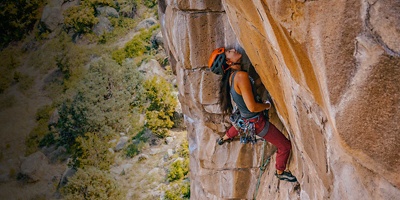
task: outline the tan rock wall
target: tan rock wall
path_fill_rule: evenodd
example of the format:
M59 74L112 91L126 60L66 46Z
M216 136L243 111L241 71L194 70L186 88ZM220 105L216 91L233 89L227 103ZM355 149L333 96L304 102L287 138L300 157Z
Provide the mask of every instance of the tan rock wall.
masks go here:
M246 52L263 84L271 94L276 110L270 120L291 139L293 147L290 169L298 178L300 185L277 181L274 175L274 157L262 177L256 199L396 199L400 194L400 153L399 115L400 105L400 41L400 2L395 0L333 1L295 1L251 0L247 1L227 0L220 1L210 0L196 1L188 0L160 1L160 18L171 62L176 72L179 88L179 99L183 106L188 132L191 163L191 199L224 199L235 198L252 199L258 177L262 145L241 145L238 141L218 147L214 142L230 126L220 113L217 103L219 77L206 70L208 56L213 49L222 46L240 44ZM266 151L269 156L275 149L268 144Z

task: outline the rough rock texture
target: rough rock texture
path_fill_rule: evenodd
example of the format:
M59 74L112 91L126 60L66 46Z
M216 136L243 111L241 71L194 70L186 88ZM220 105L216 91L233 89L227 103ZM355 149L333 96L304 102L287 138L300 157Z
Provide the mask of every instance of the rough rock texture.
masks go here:
M43 12L41 17L41 21L46 28L51 31L54 31L59 25L64 23L64 19L63 12L69 8L73 6L78 5L79 1L74 0L72 1L56 0L52 0L43 8Z
M228 128L227 118L221 115L217 102L219 77L206 70L208 57L213 49L222 46L239 44L245 51L262 83L271 95L276 109L270 120L292 140L293 152L288 168L297 176L300 185L278 181L274 176L274 156L262 177L256 199L396 199L400 194L400 133L400 85L398 81L400 77L400 4L399 0L299 1L253 0L246 1L230 0L205 0L201 1L187 0L159 0L159 14L166 48L178 80L179 96L188 129L191 177L191 199L252 199L256 187L263 148L261 143L254 145L243 145L236 141L219 147L214 141ZM267 155L272 155L274 148L268 144L265 149Z

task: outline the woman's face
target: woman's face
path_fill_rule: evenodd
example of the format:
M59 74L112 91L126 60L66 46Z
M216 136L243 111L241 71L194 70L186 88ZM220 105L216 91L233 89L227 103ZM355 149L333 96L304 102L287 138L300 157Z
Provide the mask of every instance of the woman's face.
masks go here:
M242 56L242 54L241 54L234 49L231 49L225 52L225 53L227 61L229 62L229 61L233 63L238 63L240 60Z

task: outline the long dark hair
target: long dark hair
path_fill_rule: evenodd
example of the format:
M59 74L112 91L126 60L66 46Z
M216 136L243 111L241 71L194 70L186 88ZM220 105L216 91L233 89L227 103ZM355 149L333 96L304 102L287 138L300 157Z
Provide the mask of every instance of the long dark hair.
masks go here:
M223 75L222 79L220 83L220 92L219 101L221 108L223 114L230 114L232 113L233 107L230 94L230 87L229 80L232 70L233 69L228 69ZM237 44L233 46L228 46L224 49L235 49L242 54L241 66L243 67L247 66L246 63L248 64L250 63L248 58L243 48Z
M223 75L222 79L220 83L220 92L219 101L221 108L223 114L229 114L231 113L233 108L231 100L230 91L229 78L232 70L230 69L228 69Z

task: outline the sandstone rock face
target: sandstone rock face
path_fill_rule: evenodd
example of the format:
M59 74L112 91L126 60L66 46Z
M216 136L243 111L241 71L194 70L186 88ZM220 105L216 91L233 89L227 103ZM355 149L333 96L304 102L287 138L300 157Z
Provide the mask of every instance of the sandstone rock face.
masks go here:
M217 103L219 94L218 87L219 76L213 74L206 69L209 54L217 47L240 45L245 51L262 83L272 96L276 111L272 113L271 121L286 134L292 142L293 151L288 168L297 176L300 185L278 181L274 176L274 155L262 177L256 195L257 199L395 199L400 193L400 155L398 151L400 147L400 83L400 43L400 2L395 0L331 1L295 1L257 0L244 1L230 0L207 0L201 1L161 0L158 5L165 45L177 77L179 96L187 127L190 153L191 195L192 199L252 199L255 192L262 152L267 156L273 154L274 147L267 145L264 149L261 143L254 145L242 145L237 141L219 146L214 142L229 126L227 119L222 116Z

